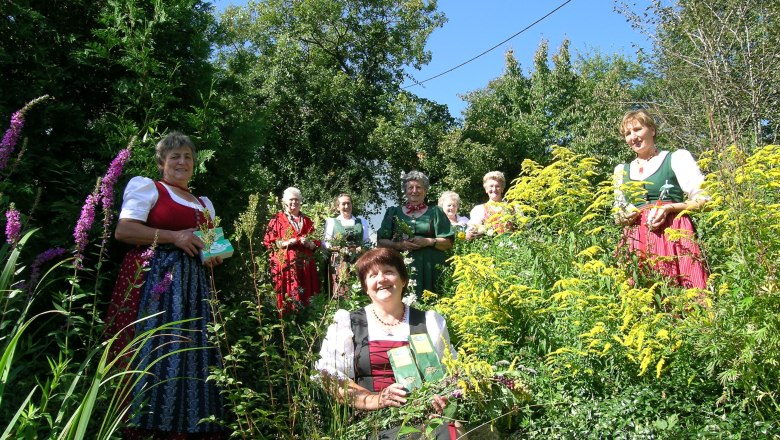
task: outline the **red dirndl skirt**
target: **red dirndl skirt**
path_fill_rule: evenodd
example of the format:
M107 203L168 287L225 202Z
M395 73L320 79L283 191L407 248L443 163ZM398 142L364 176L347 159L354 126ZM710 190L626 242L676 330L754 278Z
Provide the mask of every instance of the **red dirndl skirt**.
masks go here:
M701 249L695 240L696 234L692 221L688 215L668 214L663 224L654 230L650 230L647 225L648 216L651 210L656 205L647 205L641 209L639 220L632 225L625 228L617 251L628 256L635 255L639 257L639 261L642 269L652 269L666 277L679 287L706 289L709 273ZM675 237L674 241L670 240L670 230L680 230L681 237Z

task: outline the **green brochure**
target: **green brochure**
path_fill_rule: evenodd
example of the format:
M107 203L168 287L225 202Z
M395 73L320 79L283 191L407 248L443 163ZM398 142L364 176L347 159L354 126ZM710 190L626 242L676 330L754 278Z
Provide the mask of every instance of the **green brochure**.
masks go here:
M201 260L204 262L210 258L219 256L224 259L233 255L234 250L231 244L224 236L223 229L220 227L212 229L206 234L200 231L195 231L194 234L200 238L206 245L206 248L202 249L200 253Z
M401 346L388 351L389 358L393 371L396 382L403 384L405 388L409 391L422 386L422 380L413 358L409 346Z
M428 334L418 334L410 335L410 346L416 360L417 367L421 373L424 381L435 381L444 377L444 371L441 363L435 351L431 340Z

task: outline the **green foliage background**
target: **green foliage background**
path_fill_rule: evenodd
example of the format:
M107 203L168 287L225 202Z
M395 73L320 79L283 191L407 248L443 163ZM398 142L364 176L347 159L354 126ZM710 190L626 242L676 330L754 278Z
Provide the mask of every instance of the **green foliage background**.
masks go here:
M543 40L528 71L508 51L502 76L466 96L468 108L458 120L444 106L399 89L407 69L430 61L424 42L447 21L433 1L266 0L216 13L204 0L125 0L73 1L13 0L0 3L0 117L4 118L42 94L53 98L27 111L22 141L0 177L0 206L20 209L25 230L40 229L3 253L1 343L8 358L3 362L0 419L15 438L70 436L111 438L118 426L122 385L103 357L102 316L124 246L107 238L121 198L116 194L107 230L95 225L84 269L73 267L71 260L48 263L52 270L32 292L17 283L29 279L31 262L40 251L57 245L72 249L72 232L84 200L117 152L138 137L117 189L132 175L157 176L153 144L169 130L190 133L201 152L194 188L212 199L239 252L214 275L219 290L214 341L225 349L226 369L212 372L227 392L231 418L222 422L238 437L322 438L364 434L349 430L349 414L311 381L311 368L325 327L337 307L354 308L366 300L359 295L339 304L322 297L305 313L281 320L274 311L265 254L258 241L269 215L280 208L274 195L291 184L303 189L307 212L319 221L329 214L325 204L339 192L351 192L356 206L374 207L400 200L399 173L418 168L431 177L430 201L447 189L460 192L466 210L484 199L480 178L488 171L500 169L512 183L506 197L521 226L514 234L457 244L442 287L422 302L446 315L463 360L483 367L473 384L489 377L490 366L512 364L514 378L531 392L523 406L489 405L490 386L475 394L471 424L491 421L503 436L523 438L778 438L779 305L777 288L778 234L778 108L779 9L773 2L724 0L650 1L647 11L617 5L639 29L654 31L655 47L634 59L599 52L571 54L568 40L552 51ZM612 225L610 171L630 155L616 129L622 113L635 107L650 107L660 119L659 144L693 150L707 174L712 210L694 216L714 275L704 308L695 293L675 289L651 277L632 287L627 281L637 268L617 264L613 253L620 231ZM35 327L23 325L39 311L59 310L36 318Z

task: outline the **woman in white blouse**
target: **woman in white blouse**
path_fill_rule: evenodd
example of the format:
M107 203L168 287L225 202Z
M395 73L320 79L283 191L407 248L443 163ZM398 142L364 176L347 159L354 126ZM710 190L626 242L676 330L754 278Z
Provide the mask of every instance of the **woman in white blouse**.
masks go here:
M480 237L484 234L485 227L492 227L495 231L500 233L512 229L511 223L498 221L493 217L503 214L503 209L499 204L502 200L506 182L504 175L501 171L490 171L483 178L483 187L488 197L488 203L477 205L471 210L466 237L469 240Z
M352 312L341 309L335 313L334 322L329 327L320 351L320 359L314 364L324 382L335 396L357 409L375 410L390 406L398 407L406 403L407 392L403 384L395 382L387 351L393 348L408 345L409 334L428 333L440 359L448 349L454 356L444 318L434 311L423 312L405 305L402 301L403 292L409 281L409 276L401 254L391 248L375 248L362 255L355 264L362 287L371 299L371 304ZM446 404L446 398L434 396L433 408L440 414ZM380 439L396 438L398 428L378 433ZM437 439L450 439L450 428L444 425L437 434Z
M209 344L207 327L213 319L209 303L211 298L209 266L221 264L219 257L202 263L198 252L205 246L193 232L202 227L213 227L214 206L207 198L194 196L188 189L196 158L195 146L186 135L174 131L157 144L156 156L161 178L158 182L144 177L133 177L126 187L115 235L118 240L137 246L125 256L113 293L106 324L107 337L117 337L112 343L113 354L122 356L118 363L145 372L135 379L132 402L139 407L130 412L133 428L124 433L126 438L177 437L219 438L221 429L218 425L200 421L211 416L221 418L223 405L219 390L212 381L206 381L210 368L222 365L217 350ZM122 352L136 334L156 331L155 336L140 346L127 347L130 352ZM177 321L175 326L159 333L156 328ZM172 404L170 396L177 396Z
M687 212L701 209L708 200L701 188L704 177L691 153L683 149L672 152L659 150L655 144L657 126L648 112L643 109L626 113L621 123L621 131L630 149L637 155L630 163L618 165L615 169L616 221L626 226L621 248L626 250L629 257L636 254L642 262L642 267L657 271L679 286L705 289L709 274L700 249L695 240L695 230ZM670 240L665 232L668 229L688 231L688 235L678 240ZM636 197L629 197L636 192Z
M334 200L334 208L338 212L338 216L326 219L324 235L323 247L331 253L330 264L330 275L333 297L345 296L349 292L348 279L350 266L364 250L370 246L369 231L368 224L365 219L353 215L352 197L348 194L342 193Z
M450 222L453 228L459 231L465 231L466 228L469 221L468 217L457 215L461 204L460 196L455 191L444 191L438 199L438 206L443 210Z

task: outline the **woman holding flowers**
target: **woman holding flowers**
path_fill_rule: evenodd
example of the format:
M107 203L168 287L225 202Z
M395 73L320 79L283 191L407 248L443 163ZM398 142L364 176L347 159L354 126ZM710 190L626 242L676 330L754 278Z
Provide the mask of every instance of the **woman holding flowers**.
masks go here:
M436 266L443 266L446 262L445 251L451 249L454 234L449 220L442 209L437 206L429 206L425 201L430 184L427 176L419 171L411 171L401 177L406 200L404 205L391 207L387 209L377 234L377 246L390 248L400 251L408 251L412 259L413 277L412 281L417 297L421 297L424 290L434 291L440 271Z
M324 235L323 247L330 252L330 273L332 284L333 297L344 296L350 290L347 284L350 267L358 257L370 244L368 224L365 219L353 216L353 208L352 199L349 194L341 193L334 201L334 208L338 212L338 216L326 219Z
M459 231L465 231L469 221L468 217L457 215L461 204L460 196L455 191L444 191L438 199L438 206L443 210L451 224L453 229Z
M696 231L687 212L700 209L707 203L708 199L701 188L704 178L693 156L687 150L677 150L673 152L659 150L655 143L657 128L653 119L646 110L629 111L623 119L619 128L626 142L637 157L631 162L618 165L615 169L616 222L625 226L621 247L631 254L637 254L643 265L657 271L677 285L688 288L706 289L708 273L700 248L694 240ZM683 236L673 240L669 236L670 230L683 231Z
M213 416L221 418L223 405L219 390L212 381L207 381L209 368L222 365L216 349L208 343L207 325L213 321L209 303L211 297L209 267L221 264L219 257L202 263L199 254L205 244L193 233L199 228L213 226L214 206L207 198L194 196L189 189L197 152L190 138L174 131L156 145L156 159L162 178L158 181L143 177L133 177L126 187L115 235L118 240L135 246L124 259L109 308L106 331L108 336L119 335L112 345L115 356L137 335L163 325L188 319L156 334L139 348L132 359L132 368L143 371L134 386L132 402L136 407L130 416L130 423L135 427L126 431L125 438L134 439L160 438L221 438L220 426L210 423L200 423L201 419Z
M506 182L504 175L501 171L490 171L483 178L483 187L488 197L488 202L476 206L471 210L469 223L466 234L466 238L470 240L481 237L487 233L501 233L512 229L511 223L501 221L500 217L504 211L500 204L502 200Z
M290 187L284 190L282 200L284 209L271 218L264 237L264 245L272 251L270 258L270 270L277 296L277 305L280 312L287 312L308 306L312 296L320 291L320 285L314 258L314 250L320 246L321 242L310 237L314 232L313 220L301 212L302 196L300 190L294 187Z
M334 321L329 327L320 350L320 358L315 365L321 379L332 394L356 409L372 411L388 407L399 407L406 403L408 392L403 384L396 382L389 358L388 351L394 348L409 345L409 335L427 333L440 360L446 351L455 355L450 343L445 319L435 311L422 312L402 303L403 293L409 281L409 275L402 255L393 249L378 248L368 251L359 258L355 265L362 288L371 299L371 304L352 312L341 309L335 313ZM437 439L454 439L454 428L444 425L437 430ZM434 396L431 406L432 412L440 414L446 405L446 398ZM375 439L396 439L399 428L379 432Z

